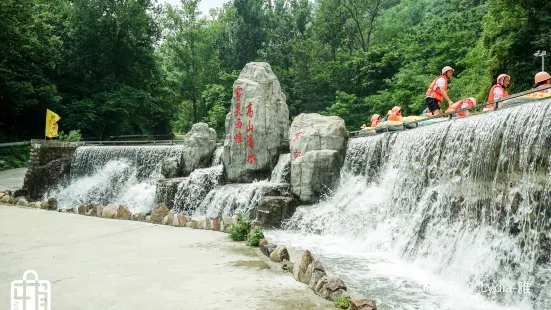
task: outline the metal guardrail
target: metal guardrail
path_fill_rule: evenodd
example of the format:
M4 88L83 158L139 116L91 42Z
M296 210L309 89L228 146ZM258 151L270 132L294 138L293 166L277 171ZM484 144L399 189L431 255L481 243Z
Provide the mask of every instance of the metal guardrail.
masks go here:
M551 89L551 85L541 87L518 93L511 95L507 97L498 99L493 101L487 101L481 104L478 104L472 107L461 109L451 112L444 113L437 115L409 122L403 122L402 124L398 125L389 126L385 128L385 132L389 132L389 128L401 128L402 130L413 129L417 128L419 123L434 119L442 118L447 117L451 120L454 116L456 114L460 112L481 109L485 108L487 104L494 104L494 109L487 111L483 111L477 115L492 112L496 110L500 109L499 110L533 102L533 101L505 104L500 108L497 107L499 102L507 101L524 96L530 94L539 92L543 90ZM348 133L353 137L359 136L360 131L353 131ZM408 125L411 125L415 128L407 128Z
M23 142L18 142L6 143L2 143L0 144L0 148L7 147L23 145L31 144L31 142L29 141L25 141Z
M80 141L86 145L170 145L181 144L185 141L179 140L138 140L132 141L134 140L131 140L127 141Z

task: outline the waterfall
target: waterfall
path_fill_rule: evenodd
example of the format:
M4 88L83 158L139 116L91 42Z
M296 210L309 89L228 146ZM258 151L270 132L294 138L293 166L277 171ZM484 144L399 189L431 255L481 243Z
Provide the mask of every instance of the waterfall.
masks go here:
M275 183L290 183L291 156L288 152L287 154L281 154L278 160L278 161L277 165L273 169L270 182Z
M218 165L213 167L202 169L198 169L192 172L189 177L184 178L178 186L174 201L174 211L186 214L193 214L194 212L206 196L212 189L221 184L223 173L223 165Z
M84 146L77 148L72 158L70 184L61 184L55 189L47 193L46 197L57 197L60 208L70 208L82 204L102 204L115 203L126 204L132 212L148 211L153 207L155 198L155 182L162 177L160 173L160 165L164 159L181 156L182 146Z
M210 166L216 166L221 165L223 164L222 159L223 154L224 150L223 146L218 146L215 150L213 156L212 165Z
M287 231L268 232L268 238L310 250L353 287L370 297L378 299L378 309L503 309L548 310L551 303L551 176L551 109L548 100L397 133L354 139L349 142L340 185L328 199L316 205L301 207L286 224Z
M261 199L266 196L275 196L288 195L288 186L284 185L271 183L266 180L252 183L236 184L229 184L218 187L210 191L195 211L194 216L205 215L210 217L223 216L221 215L230 216L239 213L250 215L252 218L256 217L256 210Z

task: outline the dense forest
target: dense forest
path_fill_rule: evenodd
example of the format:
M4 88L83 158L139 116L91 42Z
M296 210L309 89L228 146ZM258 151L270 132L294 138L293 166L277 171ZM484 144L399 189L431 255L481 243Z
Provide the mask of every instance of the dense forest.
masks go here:
M374 113L383 114L394 105L401 105L406 114L418 114L425 108L424 93L444 65L454 66L456 75L450 84L450 98L455 101L471 95L483 101L493 81L501 72L512 76L511 93L530 88L534 74L541 70L541 58L532 56L537 50L551 50L551 1L538 0L232 0L222 8L205 12L198 10L199 0L182 0L179 6L147 0L1 0L0 8L0 142L43 137L46 107L61 115L60 130L79 129L85 138L96 139L125 134L159 135L174 132L186 132L194 122L206 121L221 134L230 103L232 85L245 63L253 61L268 61L281 82L292 117L304 112L317 112L344 117L349 129L356 129Z

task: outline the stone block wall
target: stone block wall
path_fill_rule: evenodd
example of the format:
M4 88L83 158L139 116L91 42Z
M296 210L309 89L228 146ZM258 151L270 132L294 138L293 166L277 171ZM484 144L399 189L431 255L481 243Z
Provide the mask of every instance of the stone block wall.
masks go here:
M77 147L84 145L84 142L67 142L39 140L31 140L30 161L23 185L22 191L28 199L35 200L41 199L48 189L54 186L58 183L69 177L70 171L71 157Z

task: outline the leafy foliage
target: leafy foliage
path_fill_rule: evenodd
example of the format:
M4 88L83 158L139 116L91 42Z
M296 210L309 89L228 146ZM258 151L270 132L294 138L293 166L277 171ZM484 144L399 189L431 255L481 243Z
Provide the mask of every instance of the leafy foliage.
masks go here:
M0 148L0 171L11 169L27 167L27 165L30 159L30 145L24 145L20 146L5 147Z
M230 239L234 240L235 241L246 241L248 237L249 232L251 229L251 222L244 218L242 214L238 213L235 221L232 225L229 234Z
M60 141L73 142L77 142L82 140L81 133L80 135L80 130L72 130L67 134L66 134L62 131L59 133L58 138Z
M405 114L419 114L425 107L424 95L427 87L445 65L452 65L456 70L448 93L453 101L472 96L482 102L498 74L507 73L512 77L511 93L530 88L534 74L541 70L541 59L532 55L538 50L551 50L551 31L550 2L541 0L315 0L232 0L221 8L205 12L199 12L199 0L181 0L179 5L171 6L152 0L5 0L0 3L0 43L4 48L0 50L0 134L0 140L17 140L43 137L45 109L50 109L61 115L60 128L66 131L80 129L84 137L102 139L111 135L185 133L197 121L207 122L223 138L225 118L230 106L233 83L246 63L253 61L267 61L279 79L292 117L302 113L314 112L340 116L345 119L348 130L356 130L375 113L383 115L395 105L401 106Z
M249 233L247 239L247 244L251 246L259 246L259 244L260 240L264 238L264 235L262 229L259 227L254 227Z
M337 295L334 300L334 303L335 307L343 309L348 309L350 305L349 297L345 295Z

